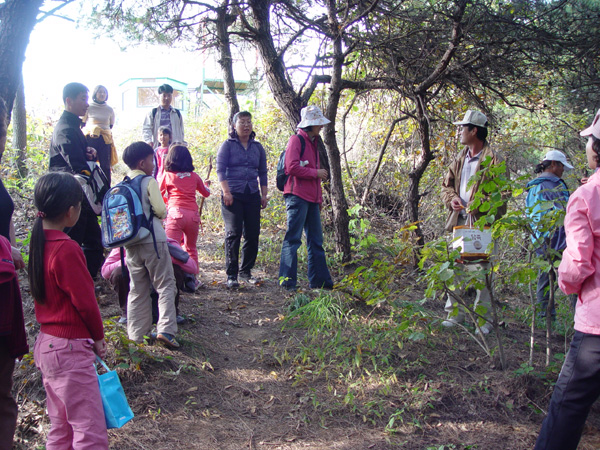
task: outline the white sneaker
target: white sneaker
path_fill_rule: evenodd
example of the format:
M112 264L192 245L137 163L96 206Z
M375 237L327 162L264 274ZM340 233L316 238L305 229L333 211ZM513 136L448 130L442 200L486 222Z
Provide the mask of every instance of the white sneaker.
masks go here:
M444 327L450 328L456 326L459 322L454 318L449 318L445 320L440 324Z
M481 333L485 335L487 335L493 330L493 326L491 323L487 322L478 329L476 329L475 334L478 335L481 329Z

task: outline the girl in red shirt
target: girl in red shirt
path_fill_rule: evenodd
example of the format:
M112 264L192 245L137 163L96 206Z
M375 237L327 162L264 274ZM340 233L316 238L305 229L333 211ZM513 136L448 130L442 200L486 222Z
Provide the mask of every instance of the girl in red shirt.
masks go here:
M96 373L93 364L97 355L104 358L106 351L102 321L95 295L93 281L87 268L84 254L80 246L63 232L65 228L74 226L80 215L83 192L79 183L70 173L52 172L41 177L35 185L34 202L38 212L31 234L28 271L31 293L35 301L36 317L41 326L34 350L35 363L41 372L47 396L47 410L52 425L47 437L46 450L71 448L75 450L85 448L108 449L108 439L104 414Z
M204 197L210 196L210 190L206 187L211 185L207 179L206 185L195 172L191 155L186 146L179 144L174 144L170 148L165 160L165 173L160 183L161 193L167 200L168 213L165 229L168 238L174 239L177 243L182 243L186 252L198 263L197 240L199 232L200 218L196 201L196 190Z

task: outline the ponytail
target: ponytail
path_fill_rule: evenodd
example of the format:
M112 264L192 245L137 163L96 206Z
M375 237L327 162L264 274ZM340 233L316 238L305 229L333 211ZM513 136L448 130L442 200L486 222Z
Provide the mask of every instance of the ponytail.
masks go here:
M43 218L51 221L61 219L67 212L71 206L77 206L81 203L83 196L83 191L78 181L71 174L63 172L51 172L44 175L37 181L34 191L34 203L38 211L33 227L31 235L29 252L28 273L31 294L38 303L43 304L46 296L44 274L45 236L43 226Z
M552 161L548 160L544 160L539 164L536 165L534 172L535 173L537 174L542 173L552 164Z
M34 299L43 305L45 296L44 273L43 267L45 243L45 237L43 229L43 221L42 217L38 215L35 220L31 234L30 242L28 268L28 274L31 294Z

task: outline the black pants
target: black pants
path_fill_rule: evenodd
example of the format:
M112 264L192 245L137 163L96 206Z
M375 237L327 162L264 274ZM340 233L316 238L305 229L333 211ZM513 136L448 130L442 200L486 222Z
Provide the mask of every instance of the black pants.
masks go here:
M78 221L75 226L64 231L82 247L86 259L87 267L93 279L96 279L99 270L103 262L104 256L104 251L101 239L101 230L98 221L98 217L91 208L85 197L82 201L81 213Z
M105 143L103 136L93 137L87 134L86 139L89 147L93 147L97 152L97 156L98 162L102 170L106 176L108 180L110 187L111 183L111 145Z
M226 270L227 276L237 278L238 272L249 274L254 267L258 251L258 247L260 231L260 221L261 199L259 192L253 194L247 193L243 194L233 193L233 204L227 207L222 201L221 205L223 219L225 223L225 244ZM239 254L240 244L242 236L244 237L244 243L242 247L242 258L241 267L239 267Z
M535 450L575 450L579 443L586 419L593 404L600 395L600 336L575 331L571 345L554 390L548 410L548 414L543 424L535 446Z

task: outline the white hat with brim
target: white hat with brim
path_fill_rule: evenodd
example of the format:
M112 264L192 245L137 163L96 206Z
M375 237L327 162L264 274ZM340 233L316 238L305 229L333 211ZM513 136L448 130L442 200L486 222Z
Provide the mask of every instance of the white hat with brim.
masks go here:
M325 125L330 123L331 121L325 117L319 107L312 105L302 108L301 113L301 120L297 127L298 128L304 128L309 126L318 125Z
M556 150L550 150L544 157L543 161L554 161L561 162L565 168L565 169L570 170L574 168L573 166L568 163L565 154L560 151Z
M580 135L585 137L592 136L592 135L598 139L600 139L600 110L598 110L595 117L593 122L592 125L580 132Z
M471 124L480 127L487 128L487 123L488 121L486 116L482 113L478 111L472 110L467 110L464 117L462 121L458 122L453 122L454 125L467 125Z

